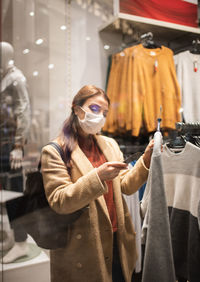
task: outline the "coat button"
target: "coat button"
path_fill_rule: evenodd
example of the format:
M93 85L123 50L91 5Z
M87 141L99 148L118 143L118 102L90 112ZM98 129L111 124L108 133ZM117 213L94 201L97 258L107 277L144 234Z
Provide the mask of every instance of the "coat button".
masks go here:
M75 236L77 237L76 238L79 240L83 237L81 236L83 235L79 234Z
M77 268L82 268L82 264L79 262L76 264Z

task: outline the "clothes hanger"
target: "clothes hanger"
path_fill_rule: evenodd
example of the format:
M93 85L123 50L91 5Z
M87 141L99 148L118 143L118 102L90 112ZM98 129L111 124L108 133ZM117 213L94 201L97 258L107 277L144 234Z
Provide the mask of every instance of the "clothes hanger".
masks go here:
M152 49L161 48L161 45L160 45L154 41L153 40L153 34L152 32L148 32L148 33L141 35L141 41L144 48Z
M194 136L195 141L195 145L199 147L200 147L200 136Z
M176 136L175 138L171 140L166 144L168 147L168 148L175 149L182 149L184 148L187 141L185 140L184 136L180 135L181 136Z
M192 41L192 46L190 50L190 53L194 54L198 54L196 55L200 54L200 39L197 39Z
M197 146L198 147L200 147L200 136L199 135L195 135L189 134L187 136L188 141Z
M177 123L176 125L176 129L178 130L174 131L173 130L173 135L169 141L166 145L171 151L177 152L177 153L182 151L182 150L185 146L187 141L186 136L185 136L180 132L182 128L181 123Z

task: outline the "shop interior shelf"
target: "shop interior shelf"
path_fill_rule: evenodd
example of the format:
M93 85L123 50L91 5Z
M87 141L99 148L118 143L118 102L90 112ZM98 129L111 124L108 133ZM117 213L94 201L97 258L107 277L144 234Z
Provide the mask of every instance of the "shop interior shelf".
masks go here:
M119 13L118 15L113 17L109 22L105 23L99 27L99 33L106 33L121 34L123 38L126 42L137 42L140 38L141 35L148 32L152 32L154 40L160 41L164 41L168 42L168 46L172 42L178 43L180 45L186 44L186 41L191 42L191 40L195 39L200 37L200 27L191 27L162 21L141 17L127 14L123 13ZM129 28L132 29L132 35L125 32L123 27L127 25L128 23Z

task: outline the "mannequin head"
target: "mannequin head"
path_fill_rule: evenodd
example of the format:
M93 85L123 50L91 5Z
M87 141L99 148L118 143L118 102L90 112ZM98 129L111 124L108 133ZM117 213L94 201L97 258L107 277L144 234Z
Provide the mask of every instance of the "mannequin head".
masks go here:
M11 44L10 44L6 42L0 42L0 50L1 54L0 61L0 70L1 74L5 74L8 69L12 66L13 66L14 61L14 50Z

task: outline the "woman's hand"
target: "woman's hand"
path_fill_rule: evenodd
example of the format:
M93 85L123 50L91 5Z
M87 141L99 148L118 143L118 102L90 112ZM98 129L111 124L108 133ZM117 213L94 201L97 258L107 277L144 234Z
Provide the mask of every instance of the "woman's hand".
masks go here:
M143 160L145 165L149 170L151 160L152 152L153 152L154 140L152 139L147 146L143 155Z
M98 175L102 182L103 181L112 180L119 175L119 172L123 169L127 169L128 165L125 163L117 161L113 161L111 162L107 162L98 167L97 170Z

